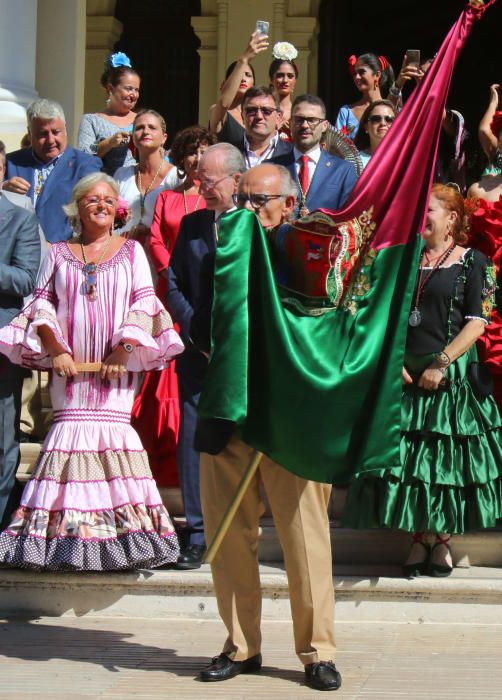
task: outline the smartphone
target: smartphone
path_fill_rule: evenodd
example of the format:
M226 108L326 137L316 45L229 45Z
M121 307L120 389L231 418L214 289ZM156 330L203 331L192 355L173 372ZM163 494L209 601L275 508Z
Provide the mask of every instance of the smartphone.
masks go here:
M269 30L269 22L267 21L257 20L256 23L255 32L256 32L261 35L268 36Z
M413 65L417 67L420 67L421 55L420 50L416 50L408 49L406 52L406 65Z

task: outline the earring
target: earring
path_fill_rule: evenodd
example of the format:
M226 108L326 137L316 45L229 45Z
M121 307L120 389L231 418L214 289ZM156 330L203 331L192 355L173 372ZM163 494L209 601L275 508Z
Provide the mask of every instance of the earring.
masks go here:
M108 93L108 97L105 102L105 103L108 107L111 103L111 93Z
M76 217L75 218L73 222L72 227L75 237L80 237L82 233L82 223L80 218Z

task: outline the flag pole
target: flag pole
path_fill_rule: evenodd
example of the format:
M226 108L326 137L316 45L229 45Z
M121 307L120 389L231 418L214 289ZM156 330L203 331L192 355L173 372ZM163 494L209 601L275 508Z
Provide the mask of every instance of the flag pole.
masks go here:
M204 562L211 564L226 534L247 490L252 479L255 474L263 456L263 452L255 451L247 468L243 475L236 492L219 525L204 558Z

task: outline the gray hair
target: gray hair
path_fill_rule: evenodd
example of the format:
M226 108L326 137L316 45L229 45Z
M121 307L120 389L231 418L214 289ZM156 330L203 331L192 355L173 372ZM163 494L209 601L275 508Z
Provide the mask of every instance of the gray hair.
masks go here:
M63 109L60 104L50 99L40 98L31 103L26 109L28 125L31 125L33 119L51 120L56 119L60 119L66 123L65 115Z
M116 197L119 197L119 188L117 182L111 177L105 173L101 172L93 172L83 177L77 182L72 191L70 202L62 207L69 220L71 226L77 236L80 232L79 229L80 221L78 209L78 203L87 193L97 185L101 183L109 185Z
M243 154L233 145L225 142L221 142L213 145L206 149L201 159L202 162L210 153L222 152L225 167L227 174L239 173L243 174L246 170L246 165Z
M276 168L280 175L281 181L281 189L283 194L288 196L292 196L296 199L298 195L298 189L296 184L291 175L289 170L285 166L277 164L271 164Z

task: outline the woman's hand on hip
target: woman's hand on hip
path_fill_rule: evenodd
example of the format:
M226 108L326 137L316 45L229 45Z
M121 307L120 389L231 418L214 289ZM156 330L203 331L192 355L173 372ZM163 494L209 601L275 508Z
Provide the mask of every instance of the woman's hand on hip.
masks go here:
M428 367L422 374L418 382L419 387L429 391L433 391L437 390L441 383L444 377L442 370L432 368Z

